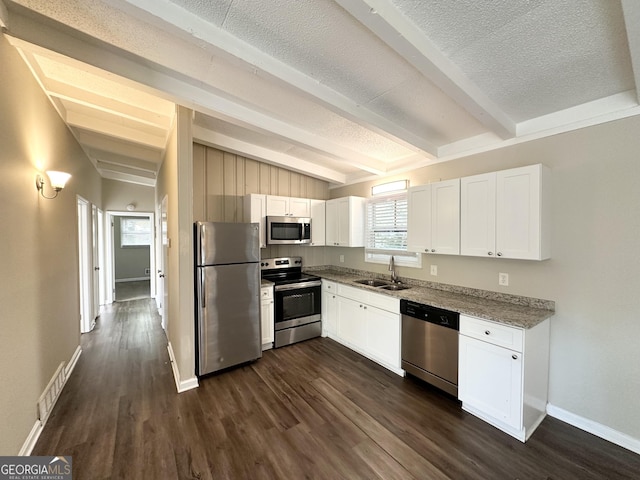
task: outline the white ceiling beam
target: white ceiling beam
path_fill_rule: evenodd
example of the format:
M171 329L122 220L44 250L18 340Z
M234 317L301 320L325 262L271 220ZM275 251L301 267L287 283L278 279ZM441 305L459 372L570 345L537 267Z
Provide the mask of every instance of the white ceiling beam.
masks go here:
M137 159L155 163L161 163L165 151L139 144L135 144L122 140L118 140L99 133L85 130L76 127L71 130L78 141L86 151L93 149L112 152L116 154Z
M195 38L205 42L216 50L240 59L297 89L304 95L322 103L328 109L360 125L396 142L414 151L434 157L437 149L433 143L422 137L401 127L396 123L376 113L298 70L277 59L171 2L159 2L155 0L125 0L130 4L154 17L143 16L135 9L127 9L127 12L146 22L155 22L155 25L165 30L170 29L181 32L181 37L191 41Z
M122 52L118 54L111 48L103 48L94 43L80 42L72 36L43 24L32 23L32 19L24 17L20 23L23 27L20 32L12 32L8 37L11 44L20 49L44 55L51 55L49 50L105 70L120 76L129 81L138 88L145 86L151 88L150 92L181 105L236 124L274 135L292 143L314 149L327 155L339 158L356 167L377 175L384 174L386 167L384 162L343 146L323 137L251 108L224 96L222 92L183 80L179 72L175 72L140 60Z
M106 164L125 167L135 170L157 173L160 164L143 160L129 156L119 154L112 152L89 147L88 146L85 150L87 154L97 161Z
M131 176L135 176L147 179L155 180L157 175L155 171L142 171L138 169L129 168L125 166L116 165L109 163L102 162L98 160L96 163L96 167L99 171L103 172L107 171L112 172L116 172L121 174L125 174Z
M47 78L45 81L45 88L47 93L52 96L106 113L117 116L148 126L159 128L166 130L172 125L172 116L154 112L82 89L75 86Z
M622 0L622 5L623 13L626 29L628 43L632 64L635 81L636 91L636 97L640 102L640 2L637 0Z
M103 178L125 182L141 185L155 187L156 183L156 179L147 178L137 175L133 175L121 172L114 171L110 170L98 170L100 174Z
M502 138L510 138L516 135L516 124L452 62L440 51L427 35L405 16L388 0L336 0L336 2L412 65L428 79L441 89L482 124Z
M341 173L323 166L280 152L253 144L209 130L197 125L192 126L194 140L210 146L218 148L257 160L262 161L283 167L287 169L337 184L344 184L346 180L346 176Z
M158 135L146 132L87 114L73 111L74 110L67 110L65 115L67 124L71 126L98 133L118 139L147 146L161 150L165 148L166 138L166 132L160 130Z

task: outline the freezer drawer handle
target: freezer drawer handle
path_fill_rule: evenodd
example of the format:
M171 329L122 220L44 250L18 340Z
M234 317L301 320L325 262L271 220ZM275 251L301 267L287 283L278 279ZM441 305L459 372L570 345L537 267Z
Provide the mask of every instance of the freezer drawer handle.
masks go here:
M203 271L201 271L200 274L200 281L201 303L201 307L204 308L206 307L205 283L205 275Z

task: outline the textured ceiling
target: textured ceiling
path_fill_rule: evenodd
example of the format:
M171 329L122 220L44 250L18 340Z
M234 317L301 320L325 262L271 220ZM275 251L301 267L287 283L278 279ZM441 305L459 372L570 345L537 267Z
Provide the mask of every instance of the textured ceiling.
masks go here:
M403 170L640 113L637 90L640 53L640 2L633 0L508 0L490 2L425 0L68 0L59 3L40 0L0 0L5 32L27 62L60 113L105 177L153 185L177 103L194 109L194 140L322 178L336 185L397 173Z

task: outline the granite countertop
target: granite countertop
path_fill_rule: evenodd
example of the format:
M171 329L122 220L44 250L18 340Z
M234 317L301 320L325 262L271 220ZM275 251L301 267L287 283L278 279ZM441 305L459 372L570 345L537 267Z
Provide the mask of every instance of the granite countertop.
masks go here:
M377 274L360 271L345 271L335 268L308 268L304 272L316 275L322 278L354 287L453 311L472 316L526 329L531 328L554 315L555 302L551 301L511 295L492 292L407 279L405 284L412 288L398 291L391 291L355 283L355 281L367 278L377 278L389 281L389 275L385 277Z

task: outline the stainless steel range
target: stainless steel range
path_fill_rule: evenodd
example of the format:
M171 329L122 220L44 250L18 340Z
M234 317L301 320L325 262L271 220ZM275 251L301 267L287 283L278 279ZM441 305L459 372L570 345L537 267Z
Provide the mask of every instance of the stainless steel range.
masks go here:
M319 277L302 273L302 257L280 257L280 258L261 259L261 275L263 279L268 280L274 283L275 328L274 343L274 348L321 336L321 281Z

